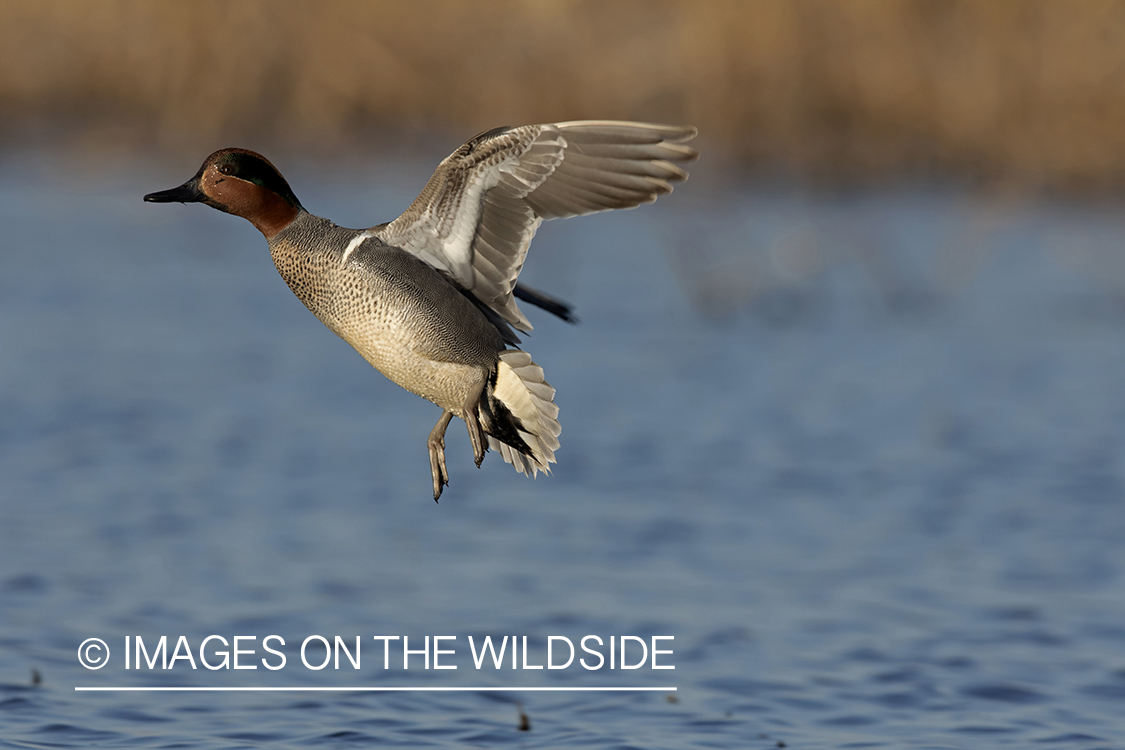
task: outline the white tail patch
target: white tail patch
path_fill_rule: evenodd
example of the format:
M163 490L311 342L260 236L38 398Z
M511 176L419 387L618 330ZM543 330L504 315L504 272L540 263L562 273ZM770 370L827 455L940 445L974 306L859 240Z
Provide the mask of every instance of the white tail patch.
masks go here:
M543 370L532 361L528 353L517 350L507 350L500 353L496 383L493 394L524 426L516 431L532 451L531 455L526 455L492 437L488 437L489 446L496 451L519 472L534 477L540 471L550 473L549 464L555 462L554 451L558 449L561 427L557 419L558 407L553 402L554 388L545 382Z

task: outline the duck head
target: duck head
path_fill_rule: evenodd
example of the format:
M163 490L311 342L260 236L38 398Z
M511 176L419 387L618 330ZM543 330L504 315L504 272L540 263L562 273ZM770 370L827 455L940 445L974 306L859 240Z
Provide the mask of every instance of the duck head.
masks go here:
M285 180L274 166L264 157L252 151L228 147L209 156L192 179L178 187L145 195L145 202L200 202L222 211L246 218L269 240L291 223L303 208Z

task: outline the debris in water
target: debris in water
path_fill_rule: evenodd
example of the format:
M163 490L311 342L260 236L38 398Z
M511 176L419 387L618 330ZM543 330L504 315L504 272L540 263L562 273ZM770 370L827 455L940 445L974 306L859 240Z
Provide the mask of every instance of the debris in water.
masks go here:
M530 721L528 715L524 712L523 707L521 702L517 700L516 705L519 712L519 722L518 729L521 731L530 731L531 727Z

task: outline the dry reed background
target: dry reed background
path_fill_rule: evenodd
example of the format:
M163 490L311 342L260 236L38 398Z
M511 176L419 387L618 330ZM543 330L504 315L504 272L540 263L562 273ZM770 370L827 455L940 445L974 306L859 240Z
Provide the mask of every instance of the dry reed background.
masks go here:
M829 180L944 175L1063 188L1117 188L1125 184L1125 3L1108 0L870 0L847 2L812 0L522 0L402 2L267 2L263 0L177 3L128 0L31 0L0 3L0 144L17 145L44 132L92 141L143 139L163 146L230 141L251 136L293 146L330 148L381 128L455 128L461 133L502 124L595 117L633 118L698 124L713 148L760 172Z

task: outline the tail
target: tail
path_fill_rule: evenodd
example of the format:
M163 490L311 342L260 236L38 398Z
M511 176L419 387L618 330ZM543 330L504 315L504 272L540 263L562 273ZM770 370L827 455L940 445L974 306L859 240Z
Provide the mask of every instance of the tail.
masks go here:
M555 390L544 380L542 368L533 363L529 354L519 350L501 351L497 369L489 380L478 408L478 415L490 447L494 449L519 472L534 477L540 471L550 473L549 464L555 462L554 451L558 449L561 427L557 419L558 408L552 401Z

